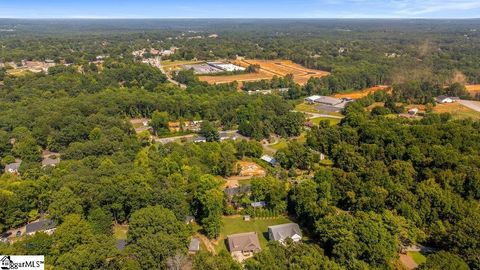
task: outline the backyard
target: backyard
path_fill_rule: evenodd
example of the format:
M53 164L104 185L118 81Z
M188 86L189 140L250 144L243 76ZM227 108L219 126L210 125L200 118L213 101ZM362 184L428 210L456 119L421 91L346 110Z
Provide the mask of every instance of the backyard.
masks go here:
M267 234L269 226L283 224L292 222L287 218L289 217L281 216L275 218L255 219L248 221L244 221L242 216L227 216L222 218L223 224L223 228L217 241L216 251L218 252L224 249L227 250L225 242L227 236L233 234L249 232L256 232L259 238L260 243L262 248L266 248L268 241L268 234Z

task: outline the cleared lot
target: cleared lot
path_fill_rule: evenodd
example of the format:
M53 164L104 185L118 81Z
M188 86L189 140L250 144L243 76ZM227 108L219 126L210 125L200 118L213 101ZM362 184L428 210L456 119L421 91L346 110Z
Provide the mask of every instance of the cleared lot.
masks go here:
M334 95L335 98L347 98L358 99L367 96L372 93L377 92L375 91L387 90L389 91L390 86L376 86L374 87L368 88L358 91L351 92L347 93L339 93Z
M284 77L288 74L293 74L294 78L294 81L303 86L311 77L322 77L328 75L329 72L318 70L309 69L288 60L239 60L235 62L235 64L243 67L247 67L250 65L259 65L261 70L257 73L253 73L236 75L216 76L199 76L200 80L213 84L218 83L227 83L235 81L241 82L254 81L265 79L270 79L274 76Z

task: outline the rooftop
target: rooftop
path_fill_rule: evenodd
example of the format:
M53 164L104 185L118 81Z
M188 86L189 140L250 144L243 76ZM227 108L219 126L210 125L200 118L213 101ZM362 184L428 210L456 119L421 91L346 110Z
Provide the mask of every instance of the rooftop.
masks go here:
M194 251L198 251L200 248L200 240L196 238L192 238L189 245L189 251L194 252Z
M230 235L227 237L228 243L228 245L230 252L241 251L257 251L261 250L261 248L258 237L256 233L257 232L248 232L246 233L242 233L238 234Z
M294 223L289 223L285 224L277 225L267 227L269 228L270 237L274 238L269 240L281 241L285 240L287 238L292 237L295 235L302 236L302 234L298 224Z
M34 232L49 230L55 228L55 225L53 221L48 219L44 219L46 220L40 220L36 222L31 223L26 225L26 233L36 233Z

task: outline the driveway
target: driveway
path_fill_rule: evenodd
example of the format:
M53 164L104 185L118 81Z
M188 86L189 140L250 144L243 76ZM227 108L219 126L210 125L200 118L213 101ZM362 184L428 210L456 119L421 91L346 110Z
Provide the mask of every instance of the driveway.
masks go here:
M465 106L478 112L480 112L480 103L479 101L463 100L459 100L458 102L464 106Z

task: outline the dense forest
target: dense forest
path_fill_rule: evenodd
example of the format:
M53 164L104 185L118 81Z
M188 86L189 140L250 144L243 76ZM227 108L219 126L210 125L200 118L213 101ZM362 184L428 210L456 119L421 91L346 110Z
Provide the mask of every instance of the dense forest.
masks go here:
M405 109L397 103L435 104L434 97L443 94L468 98L464 83L480 83L480 41L478 20L451 21L315 20L283 21L254 20L156 21L45 21L41 27L30 21L0 19L0 28L16 30L0 32L0 63L50 59L59 64L43 72L12 75L8 66L0 68L0 170L17 159L22 159L18 174L4 173L0 175L0 234L46 216L56 223L55 234L37 233L10 243L0 242L0 254L45 254L46 265L59 269L179 269L186 264L195 269L402 269L398 259L401 249L418 243L433 250L419 269L480 269L480 122L471 119L455 120L447 113L426 112L422 119L392 118L391 112L400 113ZM130 52L144 48L166 49L174 46L179 48L170 60L251 58L292 60L308 67L332 71L331 76L311 80L304 86L296 85L290 76L246 83L240 89L237 83L214 85L203 83L189 70L177 72L173 79L186 85L185 89L170 83L160 69L137 61ZM253 217L282 216L298 223L307 237L300 243L270 241L262 251L240 265L225 249L214 253L203 247L194 255L187 255L190 237L200 234L207 239L221 239L224 216L247 215ZM294 110L302 98L312 94L326 95L380 84L392 85L392 92L380 91L350 103L344 108L339 125L324 121L307 129L305 115ZM154 131L168 133L168 122L203 119L199 134L207 138L205 144L186 141L159 144L143 133L136 133L131 118L151 118ZM248 193L229 198L224 191L225 179L238 173L240 159L255 162L265 167L266 176L250 179ZM277 164L269 164L261 157L267 152L263 144L274 138L286 140L286 146L273 154ZM42 152L46 150L60 153L61 161L56 167L42 166ZM115 226L127 226L126 248L117 250ZM268 95L250 95L244 90L290 88L287 93ZM221 130L236 130L242 138L220 141ZM250 204L259 201L265 202L264 210L256 210ZM218 38L187 38L218 33ZM100 54L106 56L101 65L94 64ZM195 224L185 224L188 216L195 217Z

